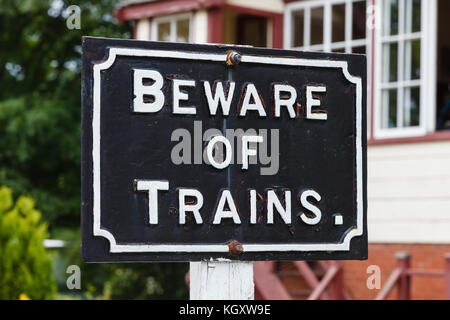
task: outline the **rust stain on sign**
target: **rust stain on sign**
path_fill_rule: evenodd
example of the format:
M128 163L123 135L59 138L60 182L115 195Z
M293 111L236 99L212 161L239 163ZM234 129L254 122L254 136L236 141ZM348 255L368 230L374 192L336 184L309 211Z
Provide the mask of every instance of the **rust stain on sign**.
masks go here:
M243 247L241 243L235 240L232 240L232 241L228 243L229 251L233 256L235 256L239 255L243 253Z

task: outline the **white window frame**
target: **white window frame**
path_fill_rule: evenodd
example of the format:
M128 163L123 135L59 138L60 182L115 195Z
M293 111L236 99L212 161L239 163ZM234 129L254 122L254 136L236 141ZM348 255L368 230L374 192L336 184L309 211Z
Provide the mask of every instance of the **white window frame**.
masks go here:
M182 20L189 19L189 36L188 43L192 42L193 36L193 15L190 11L189 13L183 13L171 15L162 16L153 18L151 24L151 41L158 41L158 25L161 23L165 23L170 22L170 38L169 42L177 42L176 27L177 21Z
M398 35L383 36L383 27L385 15L383 13L384 8L383 4L390 0L377 0L376 2L378 13L376 17L380 19L377 24L375 35L375 48L376 52L375 69L375 94L374 117L374 138L378 139L401 138L422 136L435 131L436 121L436 68L437 16L437 0L421 0L421 31L417 33L404 34L404 10L406 10L406 0L399 0L399 30ZM397 121L403 121L403 109L404 89L398 90L400 88L409 87L412 86L420 86L420 99L419 126L415 127L382 128L383 115L382 117L382 108L383 98L382 93L384 89L397 89ZM413 40L416 39L421 39L421 55L420 59L421 63L421 76L420 80L403 80L405 60L404 47L405 40ZM396 43L400 40L400 46L398 47L397 68L397 82L391 83L383 83L383 43Z
M296 49L306 51L330 51L334 49L345 48L345 53L351 53L354 47L366 46L366 54L369 54L370 42L370 30L366 29L366 37L363 39L352 40L352 20L347 18L353 16L351 4L362 0L308 0L310 1L292 2L287 4L284 17L284 47L288 49ZM344 4L346 9L345 31L345 41L332 43L332 6ZM310 45L310 39L311 9L324 7L323 43L316 45ZM292 12L304 9L303 46L298 47L292 46ZM366 0L366 13L371 3L371 0Z
M371 74L373 41L372 36L372 30L366 25L366 34L365 39L361 39L353 40L353 11L352 2L358 2L358 0L308 0L288 3L285 7L284 18L284 34L283 45L285 49L289 49L307 51L329 51L339 48L345 48L345 53L351 53L353 48L362 46L366 46L367 69L367 139L371 139L372 111L371 113L372 81ZM310 45L310 24L311 26L310 14L312 8L323 7L324 9L323 44L317 45ZM345 41L332 43L332 6L341 4L345 4ZM304 9L303 46L295 48L292 44L293 35L292 30L292 12ZM366 0L366 17L371 14L372 0Z

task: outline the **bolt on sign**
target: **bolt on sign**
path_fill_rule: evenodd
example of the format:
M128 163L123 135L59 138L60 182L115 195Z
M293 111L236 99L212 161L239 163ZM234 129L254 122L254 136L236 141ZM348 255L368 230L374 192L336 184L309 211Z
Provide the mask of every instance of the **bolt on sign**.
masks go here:
M366 193L366 58L361 55L304 52L219 45L199 45L121 40L84 37L83 41L82 114L82 247L84 261L91 262L150 261L194 261L216 259L257 260L367 259Z

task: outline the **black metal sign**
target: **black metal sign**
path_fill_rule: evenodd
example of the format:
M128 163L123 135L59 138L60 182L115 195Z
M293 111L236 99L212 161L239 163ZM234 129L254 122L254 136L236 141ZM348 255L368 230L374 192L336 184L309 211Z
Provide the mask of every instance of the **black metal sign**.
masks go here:
M89 262L122 261L186 261L216 259L262 260L367 259L366 193L366 58L360 55L304 52L215 45L197 45L106 39L85 37L83 41L82 196L82 249L84 260Z

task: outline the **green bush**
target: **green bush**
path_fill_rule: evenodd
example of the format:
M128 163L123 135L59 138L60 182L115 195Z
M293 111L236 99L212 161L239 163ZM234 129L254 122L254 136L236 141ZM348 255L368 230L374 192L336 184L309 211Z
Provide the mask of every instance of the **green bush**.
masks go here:
M52 262L51 257L44 247L43 241L47 236L47 225L41 222L41 213L34 208L34 202L30 197L20 196L14 204L11 188L4 187L0 187L0 299L18 299L22 294L33 299L51 299L54 295L56 286L51 275L52 269Z

